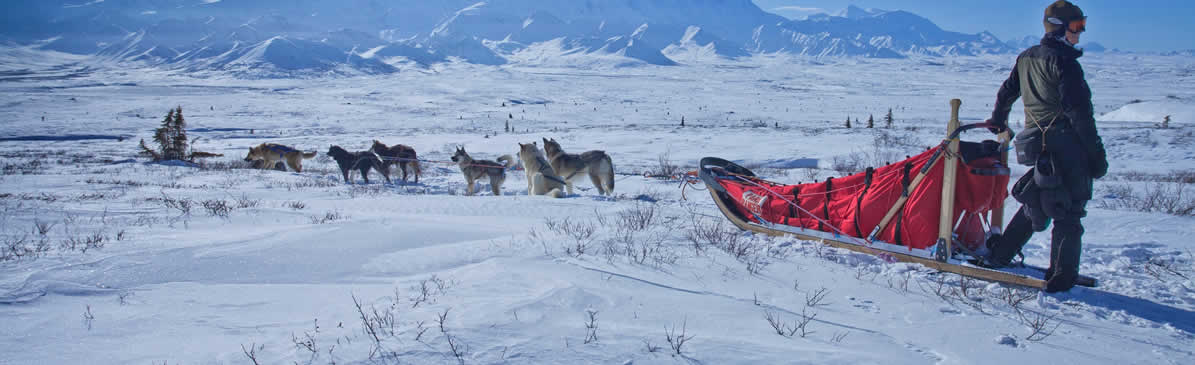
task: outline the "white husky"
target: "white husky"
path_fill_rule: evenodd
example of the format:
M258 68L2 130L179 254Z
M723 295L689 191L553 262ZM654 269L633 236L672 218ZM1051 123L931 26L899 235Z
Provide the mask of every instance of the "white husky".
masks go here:
M543 153L537 146L535 142L531 144L525 144L519 143L520 148L518 155L526 171L528 186L528 195L546 195L556 198L560 198L565 195L562 190L565 186L564 180L558 176L547 160Z

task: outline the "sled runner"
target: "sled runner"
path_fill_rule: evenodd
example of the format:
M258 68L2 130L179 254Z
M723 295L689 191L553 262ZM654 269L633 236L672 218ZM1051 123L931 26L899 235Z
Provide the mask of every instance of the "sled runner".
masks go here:
M981 251L988 233L998 233L1003 224L1003 204L1008 195L1009 170L1006 164L1010 132L1001 133L1002 141L964 142L958 136L967 129L986 128L986 124L959 125L958 117L961 100L951 100L952 109L947 138L937 146L903 161L842 178L829 178L822 182L794 185L786 185L761 179L748 169L726 160L710 157L701 160L698 173L722 213L735 225L744 230L772 235L790 235L895 261L916 263L938 270L986 280L1044 289L1043 268L1028 266L994 270L967 263ZM1094 287L1097 280L1081 275L1077 285Z

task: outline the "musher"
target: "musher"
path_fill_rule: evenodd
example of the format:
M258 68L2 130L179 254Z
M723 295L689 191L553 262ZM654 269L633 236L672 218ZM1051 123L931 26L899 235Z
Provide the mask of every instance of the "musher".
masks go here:
M1034 167L1013 187L1013 196L1023 204L1002 234L993 235L986 243L990 251L981 264L991 267L1007 267L1034 233L1043 231L1053 222L1050 265L1045 275L1047 293L1071 290L1078 278L1083 227L1080 219L1086 216L1085 206L1093 194L1093 180L1105 176L1108 168L1105 149L1093 118L1092 94L1078 60L1084 53L1076 47L1086 27L1086 17L1078 6L1064 0L1060 0L1046 7L1043 22L1046 34L1039 45L1029 48L1019 55L1010 75L999 90L990 123L992 131L998 133L1007 129L1007 120L1014 102L1019 98L1023 100L1026 117L1025 128L1015 139L1018 163Z

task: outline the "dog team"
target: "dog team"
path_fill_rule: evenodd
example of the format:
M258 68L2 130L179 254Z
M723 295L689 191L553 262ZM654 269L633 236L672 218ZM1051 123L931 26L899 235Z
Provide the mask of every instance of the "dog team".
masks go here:
M506 154L493 160L474 159L461 147L457 147L451 159L460 169L467 183L467 195L475 195L477 182L488 181L495 196L501 195L501 188L506 179L506 170L520 162L526 171L528 194L549 196L559 198L574 194L573 181L587 175L600 195L613 195L614 183L614 167L611 157L604 151L595 150L577 154L566 153L555 139L543 138L544 148L540 149L536 141L528 144L519 143L518 159ZM413 147L400 144L391 147L375 139L371 148L365 151L350 152L339 146L330 146L326 154L337 162L346 183L352 183L351 173L355 170L360 173L365 182L369 183L368 176L369 170L376 170L390 184L390 166L399 164L404 184L408 181L408 169L417 184L421 173L420 161ZM296 172L302 172L302 161L316 157L318 153L301 151L281 144L264 143L250 149L244 161L257 163L261 169L275 168L282 160Z

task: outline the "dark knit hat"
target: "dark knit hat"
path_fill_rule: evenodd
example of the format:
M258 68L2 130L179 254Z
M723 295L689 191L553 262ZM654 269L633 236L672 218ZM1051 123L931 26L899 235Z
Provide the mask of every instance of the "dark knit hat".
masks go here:
M1059 0L1048 6L1045 10L1043 21L1046 33L1054 33L1064 30L1070 22L1080 20L1087 19L1079 7L1065 0Z

